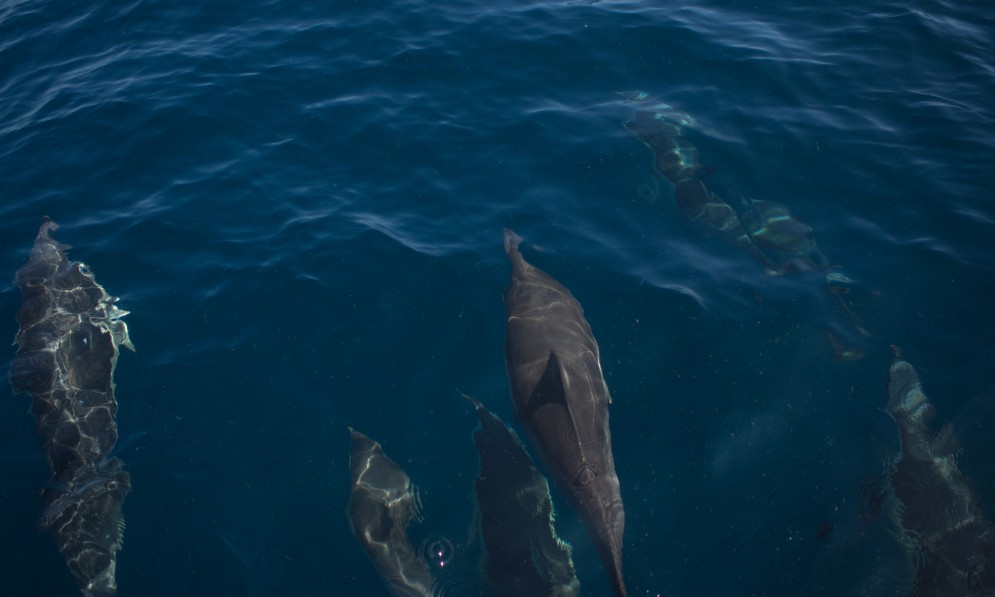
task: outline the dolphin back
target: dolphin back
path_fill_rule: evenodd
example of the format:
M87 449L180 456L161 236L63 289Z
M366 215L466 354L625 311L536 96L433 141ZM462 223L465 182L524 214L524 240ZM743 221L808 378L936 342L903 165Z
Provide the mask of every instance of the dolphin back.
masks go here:
M369 557L392 594L399 597L433 597L435 593L434 582L427 565L411 545L406 529L412 520L420 520L420 501L408 475L384 453L380 444L350 427L350 465L352 484L347 513L353 533Z
M890 514L914 572L909 593L919 596L974 595L995 595L995 530L982 512L972 483L960 470L956 461L958 450L952 428L948 425L935 434L929 426L933 408L924 392L915 368L906 361L898 360L889 368L889 400L886 408L896 422L901 440L901 451L889 473L892 492Z
M39 229L28 262L16 273L15 282L24 297L17 317L20 327L15 341L19 349L10 369L10 380L14 393L30 392L36 421L36 432L43 444L51 474L50 484L42 493L44 509L38 526L52 534L73 576L84 595L102 596L116 594L116 554L122 546L124 525L121 507L132 486L121 460L110 456L118 438L114 374L121 344L133 349L123 317L128 313L115 307L117 299L107 293L84 264L67 260L66 251L69 247L52 239L50 235L59 225L46 218Z
M566 287L540 269L526 262L518 248L520 240L513 232L505 230L505 249L512 267L511 282L505 293L506 323L505 356L516 414L526 431L541 460L584 523L620 596L626 594L621 569L621 559L624 513L611 445L608 410L611 400L601 367L598 346L580 304Z

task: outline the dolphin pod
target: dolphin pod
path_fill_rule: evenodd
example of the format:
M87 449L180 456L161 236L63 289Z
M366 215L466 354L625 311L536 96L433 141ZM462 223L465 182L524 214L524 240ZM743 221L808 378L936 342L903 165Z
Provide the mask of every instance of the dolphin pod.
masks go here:
M67 260L67 246L50 238L59 225L46 218L38 231L28 262L17 271L15 283L23 295L10 382L15 393L28 392L52 478L41 494L44 503L38 526L52 535L82 593L91 597L116 596L116 556L122 545L124 526L122 507L132 483L121 459L111 455L118 439L114 374L121 345L133 350L123 312L84 264ZM608 410L611 399L602 371L598 346L580 304L566 287L524 259L517 234L504 230L504 249L511 266L511 281L505 293L506 324L505 357L514 410L538 456L586 528L618 595L626 595L622 566L624 511L612 452ZM898 358L889 369L887 410L899 431L901 449L886 473L887 510L896 536L908 559L907 593L918 596L995 596L995 530L985 517L972 484L957 465L958 448L950 425L936 433L929 427L934 410L912 365ZM481 586L503 595L578 597L580 589L569 547L557 537L548 484L511 428L476 399L468 397L480 423L472 436L481 462L475 485L477 511L473 529L485 548L480 564ZM419 497L405 471L372 439L350 428L351 489L347 512L351 529L393 595L408 597L436 597L447 593L408 537L407 526L421 518ZM717 201L696 177L694 148L663 133L654 142L671 144L660 167L685 186L678 203L707 210ZM754 206L756 213L735 218L752 244L758 235L753 217L790 218L773 206ZM814 244L799 243L795 258L806 255L815 265ZM733 223L725 228L739 234Z
M995 595L995 530L983 514L970 481L959 469L956 462L956 441L949 426L937 434L929 426L933 408L922 388L917 372L909 362L898 360L889 369L887 410L895 422L901 439L901 452L887 475L892 492L890 514L900 542L908 556L912 573L910 593L919 597Z
M525 260L518 249L521 240L513 231L504 230L505 252L511 263L511 283L505 293L506 323L506 362L515 412L543 463L587 529L618 595L626 595L622 569L623 506L611 448L607 409L611 399L601 370L599 349L580 305L567 288ZM569 549L556 535L548 485L513 432L478 401L466 396L473 405L481 425L473 435L480 459L480 472L475 483L480 530L486 549L484 571L498 594L573 597L580 593ZM409 478L368 438L361 442L353 431L352 456L353 487L348 513L355 533L392 591L403 596L433 590L430 573L411 548L404 529L415 513ZM385 504L396 504L402 514L397 518ZM397 588L413 586L413 592L402 592ZM363 474L376 482L363 482Z
M505 293L506 325L505 357L515 410L542 462L583 522L596 547L618 595L626 595L622 569L624 511L611 445L608 410L611 398L603 376L597 344L579 303L565 286L526 261L519 250L520 238L512 230L504 230L505 252L511 264L511 282Z
M37 433L42 442L52 478L43 492L44 509L39 521L40 529L51 533L83 595L99 597L116 595L116 555L122 545L124 525L121 507L131 488L130 477L119 458L110 456L118 438L113 376L121 345L133 349L123 317L127 313L114 306L117 299L107 294L84 264L67 260L66 251L69 247L52 239L49 234L59 226L46 217L40 228L28 262L17 271L15 282L24 297L17 319L21 327L15 339L19 349L11 367L10 379L14 393L30 392Z

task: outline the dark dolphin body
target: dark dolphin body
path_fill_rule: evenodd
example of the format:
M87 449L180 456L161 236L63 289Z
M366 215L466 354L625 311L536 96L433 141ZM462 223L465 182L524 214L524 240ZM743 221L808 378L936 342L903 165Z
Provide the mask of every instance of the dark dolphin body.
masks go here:
M350 460L352 487L347 512L353 533L371 559L393 595L400 597L433 597L434 583L426 563L411 546L406 530L410 521L420 517L420 506L417 495L406 473L393 461L385 455L379 443L350 428L351 443Z
M109 296L82 262L69 262L65 253L69 246L54 241L48 234L59 226L46 218L39 231L29 261L16 273L15 284L22 290L23 302L17 317L20 327L15 341L19 347L9 375L14 393L31 392L36 431L44 446L52 477L42 496L45 506L38 525L52 534L84 596L116 595L116 555L122 546L123 530L122 503L131 489L129 476L119 458L109 456L118 438L113 376L121 345L131 348L127 327L120 318L128 314L114 306L116 298Z
M923 391L916 370L907 362L898 359L890 368L887 409L897 424L901 439L901 453L890 473L890 485L894 493L891 511L900 539L910 558L910 564L914 570L911 593L917 597L938 596L995 596L995 530L984 517L970 482L960 471L956 463L955 441L949 426L936 435L928 425L934 409Z
M480 469L475 485L482 534L487 553L484 568L498 594L534 597L577 597L580 586L575 574L570 547L559 539L554 529L554 513L547 481L538 471L515 434L507 425L475 399L466 396L474 405L480 424L473 437L480 459Z
M545 465L552 474L556 483L585 524L619 595L625 595L622 567L624 512L611 446L608 411L610 395L602 374L598 347L580 305L568 289L541 270L526 262L518 249L520 238L511 231L505 230L505 250L512 267L511 283L505 293L506 321L505 355L516 413Z

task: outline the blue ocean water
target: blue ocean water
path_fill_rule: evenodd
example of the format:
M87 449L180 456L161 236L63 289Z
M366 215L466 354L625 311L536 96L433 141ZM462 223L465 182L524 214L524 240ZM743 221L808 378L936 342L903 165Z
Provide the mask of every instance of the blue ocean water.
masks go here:
M897 432L882 408L892 344L919 370L940 422L954 422L963 448L960 464L983 497L995 491L995 324L995 203L995 18L982 2L695 2L678 6L637 1L345 2L334 3L101 1L82 4L11 0L0 4L0 266L10 280L25 261L43 215L63 225L56 235L121 302L137 351L122 353L116 373L120 455L133 477L117 574L121 595L379 595L387 592L344 517L349 488L347 425L380 441L420 488L426 522L410 529L417 543L441 536L458 550L467 540L477 459L470 437L476 420L459 392L472 393L509 422L513 420L503 359L503 290L509 280L500 231L511 226L525 239L525 256L567 285L586 308L611 390L613 445L626 508L625 571L630 595L895 595L901 557L884 519L860 515L866 491L897 451ZM869 338L858 338L863 359L838 361L825 341L825 328L845 328L814 272L772 277L738 249L691 226L673 206L671 185L654 172L652 153L622 125L641 107L663 104L690 118L687 134L713 172L707 182L724 195L776 201L812 227L819 247L855 281ZM49 480L26 395L0 399L0 571L4 595L72 595L78 592L50 537L37 533L38 492ZM584 595L609 595L610 585L581 523L554 489L559 531L572 545ZM15 338L20 292L10 284L0 289L0 337ZM448 580L457 595L466 562Z

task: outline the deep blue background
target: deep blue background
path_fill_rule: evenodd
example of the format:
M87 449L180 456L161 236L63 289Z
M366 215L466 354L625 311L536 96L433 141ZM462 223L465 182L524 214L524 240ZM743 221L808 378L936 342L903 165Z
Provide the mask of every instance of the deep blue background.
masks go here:
M475 420L459 392L474 394L509 421L512 415L503 363L503 290L508 278L500 230L509 225L526 239L526 256L570 287L586 309L615 401L611 412L616 460L627 512L625 570L631 595L893 595L902 563L883 520L860 522L861 486L873 482L898 445L883 405L892 343L918 368L942 422L955 422L964 448L961 464L985 497L995 491L994 439L995 178L995 18L982 2L695 2L414 2L137 2L7 1L0 6L0 270L13 280L44 214L63 224L57 235L121 302L138 352L122 354L117 371L121 455L133 475L118 575L121 595L376 595L385 589L349 531L344 512L349 486L347 424L375 437L421 488L427 522L411 529L416 542L433 535L464 543L477 464L470 436ZM653 175L651 153L621 125L637 107L615 92L641 90L695 119L689 137L715 172L708 183L724 195L782 202L812 227L822 250L845 269L867 296L865 358L849 364L833 360L819 330L835 321L817 275L772 278L732 246L693 230L672 206L670 186ZM37 491L48 478L25 395L0 399L0 575L3 595L73 595L75 587L49 537L36 533ZM588 538L557 493L560 533L571 542L585 595L604 595L610 588ZM14 286L0 286L0 338L14 338L20 295ZM834 525L827 539L816 538L823 523Z

